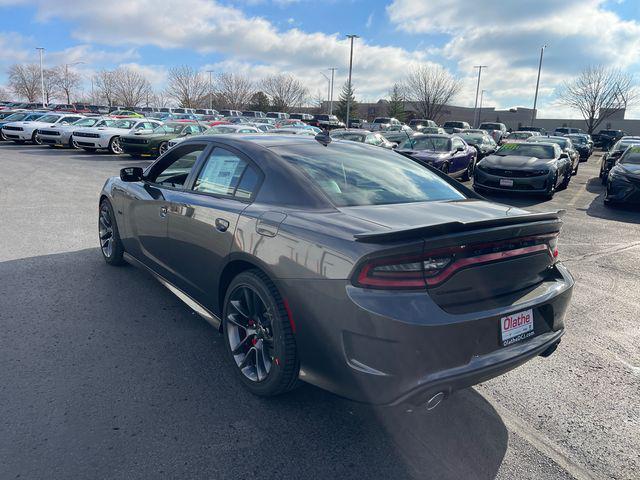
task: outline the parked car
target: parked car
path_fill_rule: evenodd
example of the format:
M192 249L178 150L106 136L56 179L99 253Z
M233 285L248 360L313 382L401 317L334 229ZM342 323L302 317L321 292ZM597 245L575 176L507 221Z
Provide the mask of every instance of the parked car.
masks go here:
M252 118L266 118L266 114L264 112L260 111L243 111L241 116Z
M602 129L597 134L593 134L592 137L595 147L599 147L603 150L608 150L620 139L625 136L625 132L620 130Z
M559 127L554 130L554 131L553 135L558 136L560 136L572 134L582 134L586 133L581 129L580 128L568 127Z
M447 134L445 130L441 127L423 126L421 130L420 129L420 133L431 134L440 134L442 135Z
M304 113L291 113L289 116L290 119L293 119L300 120L306 123L313 121L313 117L314 118L312 114Z
M0 140L4 141L8 140L3 131L4 126L14 122L31 121L35 120L45 114L45 112L34 112L26 110L25 111L12 113L0 121Z
M460 121L446 121L442 126L447 133L450 134L456 133L466 129L471 129L469 123Z
M389 130L393 127L398 127L402 125L400 121L395 118L391 117L377 117L370 123L363 127L371 131L380 131Z
M502 123L496 122L482 122L478 128L487 132L493 138L496 143L499 143L504 136L508 133L506 125Z
M132 110L117 109L109 113L110 116L114 118L144 118L144 115L137 113Z
M507 191L528 194L542 194L548 199L552 198L557 190L566 188L569 184L571 178L572 166L568 154L556 143L524 142L526 143L507 143L503 145L492 155L486 157L479 162L475 171L473 186L477 192L498 191Z
M501 139L500 144L509 143L527 142L532 136L537 136L541 133L534 131L513 131L515 132L508 133Z
M363 128L364 123L365 123L362 119L356 118L351 118L348 123L348 128L352 128L357 129Z
M628 147L616 162L609 172L606 184L606 190L604 200L605 205L620 204L640 204L640 145L633 145Z
M408 126L413 130L420 133L435 133L433 132L424 132L422 131L425 127L438 128L437 124L433 120L425 119L421 119L413 119L409 121Z
M280 119L287 119L289 118L289 114L284 112L267 112L266 116L267 118Z
M575 148L579 155L580 162L586 162L592 153L592 148L588 142L588 136L584 134L577 134L566 134L567 138L571 139L574 148Z
M157 156L163 154L169 147L169 141L177 138L200 134L207 130L207 127L195 123L177 122L169 122L157 127L150 133L143 130L132 134L124 135L120 135L120 145L124 153L126 153L135 158L145 155Z
M498 148L497 144L491 136L484 130L480 130L481 133L470 131L466 131L454 134L456 136L463 139L467 144L475 148L477 152L477 158L478 160L495 152Z
M223 125L217 125L209 128L201 134L204 135L218 135L241 134L254 134L263 133L257 128L247 124L225 124ZM188 139L188 137L178 137L168 141L168 147L171 148Z
M48 106L50 111L59 112L68 112L75 113L75 109L74 105L70 104L53 104Z
M45 128L45 127L38 129L38 136L42 144L46 144L52 147L59 146L74 148L79 148L75 143L72 137L73 131L82 128L89 128L108 127L113 125L117 120L115 119L99 117L84 117L69 125L58 125Z
M555 350L565 330L563 319L568 309L574 280L558 259L557 240L561 224L558 213L534 214L513 207L491 203L431 168L387 150L353 142L339 142L273 135L194 136L168 152L145 169L130 166L106 181L100 195L98 213L100 249L107 265L135 264L150 273L221 332L229 367L249 392L270 397L293 389L300 379L356 401L389 405L418 405L430 410L451 392L500 375L539 355L548 356Z
M527 126L522 126L518 128L518 131L527 131L536 132L541 135L547 135L547 131L543 127Z
M403 130L401 131L381 131L380 134L390 142L396 143L398 146L418 133L411 130ZM444 130L441 132L432 132L435 133L440 133L445 134ZM424 127L427 128L433 128L431 127Z
M42 143L38 135L39 128L47 128L59 125L68 125L83 117L79 114L51 113L47 113L36 117L27 117L21 121L8 123L3 126L2 130L4 137L17 143L21 144L28 142L39 145Z
M606 185L609 172L613 167L615 163L622 155L627 148L634 145L640 145L640 137L626 136L619 140L602 156L599 176L603 185Z
M196 109L193 113L197 115L212 116L216 116L216 117L220 115L218 111L214 109Z
M529 143L533 142L552 143L558 144L564 153L567 153L572 165L572 175L577 175L580 161L580 157L578 151L574 147L572 141L568 137L556 136L533 136L528 141Z
M109 127L89 128L83 128L73 131L72 135L72 139L78 147L90 152L94 152L100 149L107 149L113 154L120 154L124 152L120 143L120 136L131 134L138 132L143 133L150 133L156 128L162 124L158 121L146 118L128 118L118 120Z
M336 115L320 114L315 114L312 121L309 121L309 125L317 127L324 130L331 130L337 128L345 128L346 125L338 119Z
M398 145L398 143L390 141L379 132L372 132L365 130L358 129L356 130L349 130L335 129L330 132L331 138L337 140L345 140L358 142L389 149L394 148Z
M242 112L238 110L220 110L220 115L222 115L224 117L240 117L242 116Z
M406 140L397 147L396 151L433 167L452 177L468 180L473 174L477 157L477 150L458 137L451 137L447 135L421 134L416 134Z

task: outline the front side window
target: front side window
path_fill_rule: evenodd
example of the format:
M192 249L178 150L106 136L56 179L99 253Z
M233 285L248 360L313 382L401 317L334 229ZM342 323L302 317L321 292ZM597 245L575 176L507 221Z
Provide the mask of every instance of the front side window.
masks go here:
M634 165L640 164L640 145L635 145L628 148L620 159L620 164L636 164Z
M155 164L147 178L151 182L172 187L179 187L183 186L187 179L200 154L204 151L207 145L199 144L190 144L172 148L167 155L165 155L159 163Z
M273 147L273 151L304 173L326 196L337 207L407 203L443 200L441 201L463 200L465 196L445 180L441 178L426 167L412 160L385 149L376 149L375 153L356 143L344 143L338 148L325 148L318 145L305 145Z
M113 124L113 128L125 129L129 129L133 128L136 122L131 120L119 120Z
M46 115L41 117L40 117L39 121L41 122L48 123L54 123L61 117L57 115Z

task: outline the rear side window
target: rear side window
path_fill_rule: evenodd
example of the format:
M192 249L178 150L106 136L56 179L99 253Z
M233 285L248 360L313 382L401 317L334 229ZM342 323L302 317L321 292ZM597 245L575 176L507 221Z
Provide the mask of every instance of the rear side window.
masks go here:
M378 153L357 143L344 143L337 149L337 145L328 148L316 145L288 147L274 147L273 151L300 170L338 207L366 205L377 205L444 200L460 200L466 198L463 194L426 167L399 154L380 149Z
M210 155L198 176L193 187L194 191L224 196L234 196L239 199L246 200L250 199L258 184L260 176L257 170L245 160L233 153L223 148L216 147Z

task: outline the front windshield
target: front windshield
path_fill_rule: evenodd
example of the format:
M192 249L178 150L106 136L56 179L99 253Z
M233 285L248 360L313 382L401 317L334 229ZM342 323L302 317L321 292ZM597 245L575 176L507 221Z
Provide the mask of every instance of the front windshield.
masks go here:
M184 124L166 124L158 127L153 130L153 134L180 134L185 126Z
M275 147L273 151L304 173L326 196L335 205L339 207L394 204L433 201L452 201L465 199L464 195L454 187L427 168L414 161L383 149L372 150L353 142L347 142L340 144L339 148L325 148L314 142L311 144Z
M45 123L52 123L56 122L59 118L62 118L58 115L46 115L39 118L39 121Z
M520 132L515 132L510 134L505 138L512 139L519 139L524 140L530 138L532 135L530 133Z
M88 127L94 126L97 122L97 120L92 118L83 118L73 123L73 126Z
M470 133L464 133L457 136L464 139L467 143L483 143L484 141L484 135L480 134Z
M616 143L612 149L612 151L624 151L628 147L635 144L640 143L640 140L632 141L627 141L620 141Z
M20 112L22 113L15 113L10 115L4 119L5 122L18 121L23 120L29 114L25 113Z
M40 113L35 113L37 114L31 114L27 115L24 119L24 121L33 121L37 119L39 119L44 115Z
M526 143L507 143L500 147L495 153L495 155L502 156L516 156L535 157L541 159L550 159L555 158L555 153L554 148L550 145L534 145Z
M450 151L450 139L446 137L434 136L421 136L419 137L414 137L403 142L400 147L401 149L424 150L443 152Z
M588 143L587 142L586 138L579 136L570 136L569 138L571 139L573 143L584 144Z
M132 120L120 120L116 122L113 125L114 128L127 129L132 129L136 122Z
M640 145L635 145L629 148L628 148L620 159L619 163L624 164L631 164L636 165L640 164Z
M107 119L103 120L102 120L95 124L95 127L113 127L116 122L115 120Z

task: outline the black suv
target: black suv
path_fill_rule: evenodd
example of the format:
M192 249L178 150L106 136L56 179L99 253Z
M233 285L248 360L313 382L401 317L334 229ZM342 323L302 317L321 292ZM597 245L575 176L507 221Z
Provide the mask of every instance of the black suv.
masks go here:
M592 135L592 139L595 147L600 147L604 150L610 149L612 145L624 136L626 134L621 130L616 130L604 129L595 134Z
M321 114L317 114L313 116L313 120L309 121L309 125L317 127L323 129L331 130L337 128L344 128L345 124L338 119L335 115Z

